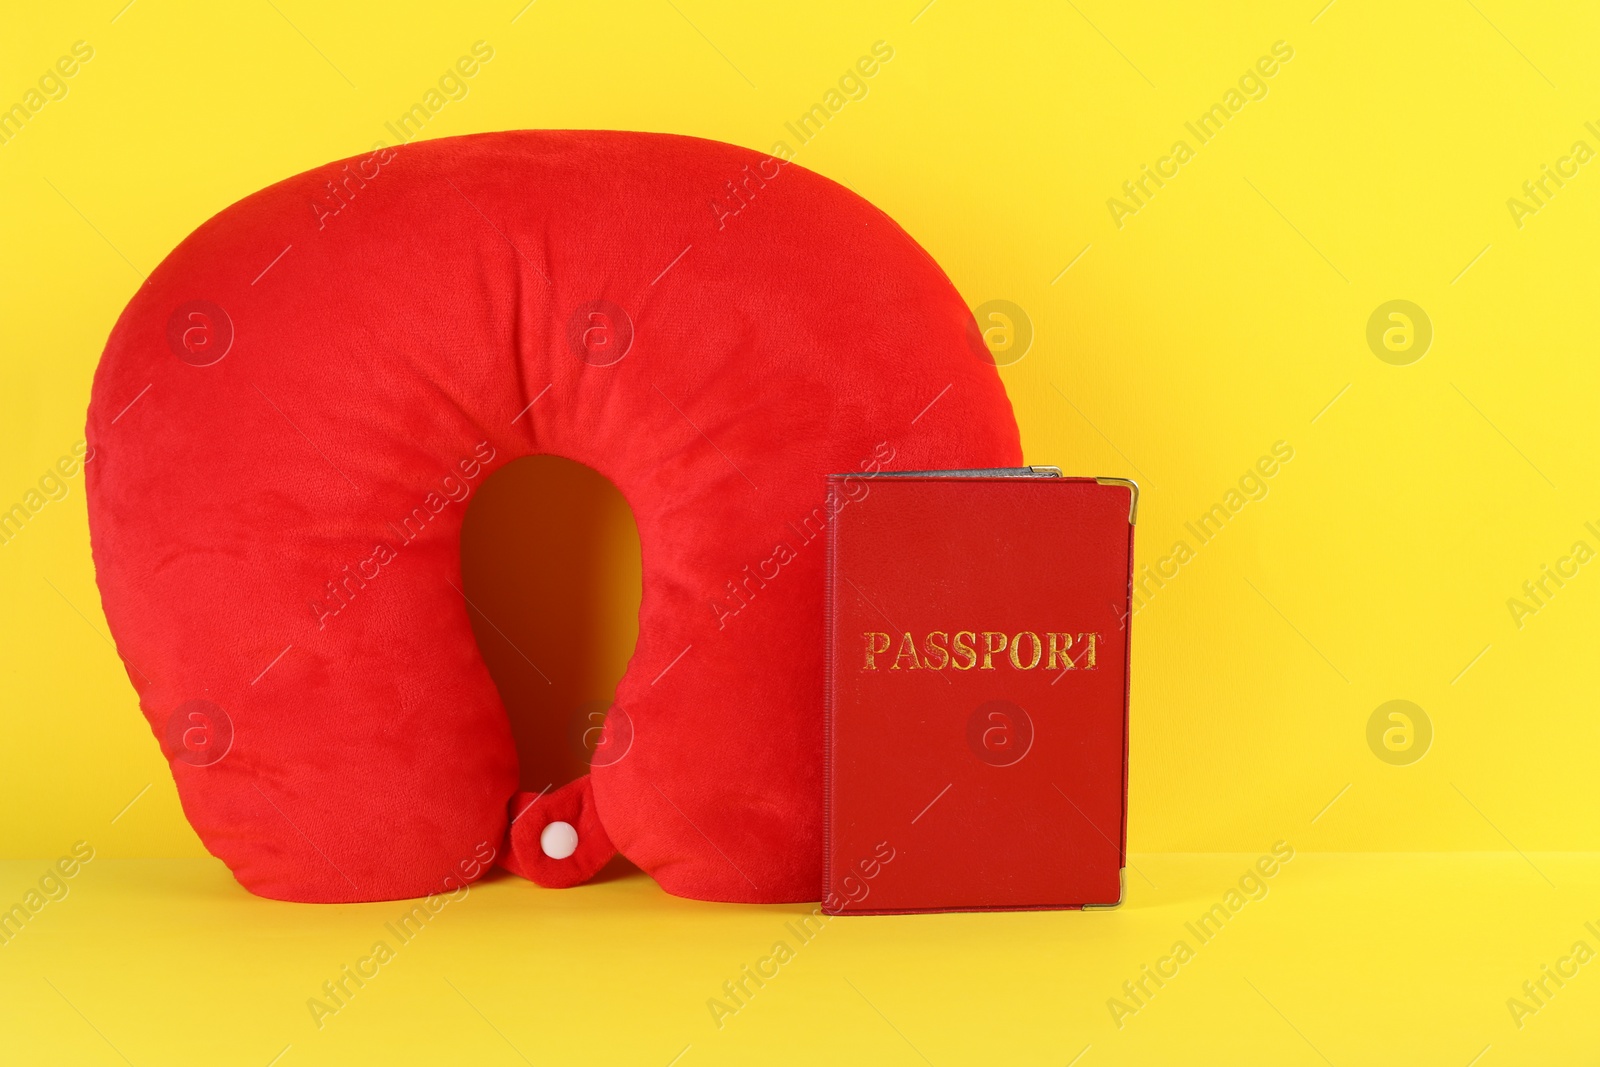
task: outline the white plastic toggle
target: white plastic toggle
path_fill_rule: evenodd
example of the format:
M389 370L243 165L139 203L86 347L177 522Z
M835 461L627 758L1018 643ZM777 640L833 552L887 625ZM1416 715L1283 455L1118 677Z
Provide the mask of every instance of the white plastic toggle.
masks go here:
M553 821L544 827L540 836L540 847L544 854L551 859L561 860L572 856L578 847L578 835L576 830L570 823L563 821Z

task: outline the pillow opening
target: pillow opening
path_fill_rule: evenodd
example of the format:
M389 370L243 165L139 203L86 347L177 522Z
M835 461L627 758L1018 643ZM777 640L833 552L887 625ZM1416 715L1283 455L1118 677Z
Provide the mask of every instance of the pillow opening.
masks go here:
M558 787L588 772L606 716L637 639L642 576L639 534L630 505L611 481L589 466L554 455L530 455L509 462L485 481L468 507L461 535L462 580L475 639L506 708L519 757L521 790L534 793Z

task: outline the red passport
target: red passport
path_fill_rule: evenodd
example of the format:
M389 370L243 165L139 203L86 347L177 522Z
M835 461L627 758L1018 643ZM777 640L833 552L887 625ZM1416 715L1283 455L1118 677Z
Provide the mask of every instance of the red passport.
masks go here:
M1056 468L1034 467L993 471L903 472L831 476L828 489L839 507L831 525L828 561L824 911L833 914L1112 906L1122 901L1126 827L1130 590L1137 487L1128 480L1061 477Z

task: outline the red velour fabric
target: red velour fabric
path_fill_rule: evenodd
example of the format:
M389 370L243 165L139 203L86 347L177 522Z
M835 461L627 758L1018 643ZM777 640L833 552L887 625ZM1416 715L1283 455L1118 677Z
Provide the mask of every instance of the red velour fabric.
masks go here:
M513 798L506 852L500 862L506 869L549 888L565 888L580 884L590 878L616 854L595 807L591 775L585 775L559 789L541 794L521 792ZM578 849L569 856L555 859L544 852L541 845L541 835L545 827L559 820L577 829Z
M822 863L823 535L830 515L851 499L824 500L829 472L1018 464L1021 450L1009 403L962 299L926 253L874 206L818 175L737 147L685 137L611 132L506 132L415 143L327 165L263 189L208 220L156 269L117 322L95 378L88 420L90 525L104 610L143 710L169 761L188 820L250 892L295 901L356 901L423 896L481 876L488 857L550 886L577 883L618 849L675 895L762 903L818 899ZM589 774L527 805L505 712L473 638L458 559L461 522L475 490L503 463L533 452L565 456L607 475L630 503L640 532L644 581L638 641ZM539 830L557 817L579 829L578 852L556 861L539 851ZM545 673L562 667L523 650Z

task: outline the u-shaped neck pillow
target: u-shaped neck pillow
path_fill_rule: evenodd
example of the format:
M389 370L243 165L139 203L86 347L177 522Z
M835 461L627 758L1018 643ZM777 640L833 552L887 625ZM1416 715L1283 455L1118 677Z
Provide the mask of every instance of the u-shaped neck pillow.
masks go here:
M872 486L828 499L823 476L840 471L1017 465L1021 449L1007 397L961 297L925 252L873 205L803 168L728 145L685 137L611 132L504 132L391 147L309 171L251 195L204 224L162 262L119 318L95 377L88 419L90 527L104 611L143 710L171 765L185 813L206 845L252 893L295 901L360 901L433 895L469 883L496 862L549 887L578 884L619 850L677 896L745 902L817 900L822 888L823 555L830 517ZM606 475L634 509L644 567L638 641L588 775L544 793L522 792L506 713L474 640L458 557L461 522L475 490L507 461L536 452L567 457Z

